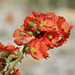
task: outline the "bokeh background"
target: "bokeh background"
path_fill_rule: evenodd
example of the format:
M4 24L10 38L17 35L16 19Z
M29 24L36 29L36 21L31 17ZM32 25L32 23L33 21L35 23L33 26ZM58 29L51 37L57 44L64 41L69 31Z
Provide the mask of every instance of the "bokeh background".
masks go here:
M29 55L25 56L25 57L22 62L23 63L19 63L16 67L16 68L20 68L20 71L22 75L75 75L75 0L0 0L0 42L1 42L6 45L9 43L11 43L16 46L13 41L15 39L12 36L14 32L14 30L20 27L20 25L22 25L24 21L24 18L30 13L34 11L37 12L44 12L42 13L51 12L55 12L57 15L64 16L66 20L69 24L69 25L73 25L73 29L71 31L70 38L68 40L67 44L63 45L62 47L56 48L52 50L48 51L48 54L49 52L51 58L50 58L47 60L43 59L38 61L34 59Z

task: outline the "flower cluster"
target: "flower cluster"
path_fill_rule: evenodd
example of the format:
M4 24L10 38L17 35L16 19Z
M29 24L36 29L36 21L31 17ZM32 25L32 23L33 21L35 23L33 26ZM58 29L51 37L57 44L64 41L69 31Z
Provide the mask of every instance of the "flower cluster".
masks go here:
M27 54L31 54L32 57L38 60L43 58L47 59L49 56L50 55L46 52L49 50L55 48L53 47L57 47L61 46L66 43L68 38L69 38L70 32L71 27L72 29L72 24L70 27L68 24L65 19L65 18L58 16L55 15L55 13L51 13L51 12L45 14L43 13L39 13L33 12L27 16L24 21L24 24L20 26L20 29L16 29L13 35L14 38L17 38L13 41L18 45L20 46L22 45L26 46L25 53Z
M69 38L70 34L70 31L73 26L71 25L69 26L65 19L65 18L55 15L55 13L51 13L51 12L45 14L43 13L39 13L33 12L27 16L24 20L24 21L23 25L19 26L21 27L17 29L14 31L13 37L15 38L14 42L19 46L24 46L22 51L20 53L19 47L16 47L11 44L5 45L7 46L3 45L0 41L0 74L5 75L21 75L21 73L20 73L18 68L17 70L14 68L19 61L21 61L22 58L23 60L23 56L24 52L26 54L30 54L33 58L37 60L45 58L46 60L49 56L50 55L46 52L49 51L47 50L54 49L54 47L58 47L61 46L66 43L68 38ZM13 63L12 66L9 64Z
M11 52L17 51L19 48L12 45L13 44L8 44L7 46L3 45L0 41L0 62L2 62L4 57L5 59L7 57L11 54L13 53Z
M4 75L5 72L9 70L8 69L7 63L14 61L15 59L17 59L20 53L19 48L14 46L11 44L9 43L7 46L3 45L0 41L0 74ZM14 73L15 75L19 75L16 70ZM5 71L4 69L7 65L7 69ZM12 75L11 73L10 75ZM1 73L1 71L2 71L2 72ZM14 59L14 60L13 60L13 59Z

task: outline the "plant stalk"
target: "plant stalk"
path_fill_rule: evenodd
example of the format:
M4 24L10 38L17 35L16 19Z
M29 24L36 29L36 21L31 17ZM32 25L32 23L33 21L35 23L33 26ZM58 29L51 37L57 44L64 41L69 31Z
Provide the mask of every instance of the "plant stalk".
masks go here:
M14 62L10 67L9 70L4 74L6 75L10 75L11 72L17 64L22 57L25 52L25 45L21 53L20 54L20 55Z

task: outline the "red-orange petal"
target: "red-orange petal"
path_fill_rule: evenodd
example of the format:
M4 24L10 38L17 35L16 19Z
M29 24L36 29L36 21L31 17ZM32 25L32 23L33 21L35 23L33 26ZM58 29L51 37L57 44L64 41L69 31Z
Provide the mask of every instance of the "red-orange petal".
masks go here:
M28 17L35 18L33 14L34 13L30 13L28 16Z
M51 40L50 42L49 39L45 37L44 40L45 43L51 45L49 46L53 48L54 46Z
M50 27L56 25L56 22L52 19L50 18L46 18L45 20L47 24L46 27Z
M29 50L31 54L31 56L37 60L44 58L43 57L42 53L40 51L40 45L39 47L40 43L40 40L36 39L34 39L30 41L29 44ZM36 49L37 51L37 52L33 54L31 51L31 49L32 47Z
M40 42L40 48L41 46L40 51L43 55L43 56L45 59L49 57L49 54L47 52L49 49L43 40Z
M3 47L3 45L0 41L0 51L2 51Z
M25 42L29 42L32 38L33 40L33 36L31 34L27 34L23 36L22 35L22 40L24 40Z
M22 25L20 26L22 31L24 31L25 27L26 26Z
M53 18L57 17L56 16L55 13L47 12L47 14L48 14Z
M14 38L19 37L20 37L20 32L21 30L20 29L16 29L13 35L13 37L16 37Z
M20 74L19 69L17 69L15 75L21 75L21 72Z
M6 49L7 52L11 52L16 50L15 46L11 45L13 44L8 44L5 49Z
M72 29L73 26L71 26L73 25L69 26L69 32L71 28Z
M23 45L23 40L22 42L21 38L18 38L13 41L19 46Z

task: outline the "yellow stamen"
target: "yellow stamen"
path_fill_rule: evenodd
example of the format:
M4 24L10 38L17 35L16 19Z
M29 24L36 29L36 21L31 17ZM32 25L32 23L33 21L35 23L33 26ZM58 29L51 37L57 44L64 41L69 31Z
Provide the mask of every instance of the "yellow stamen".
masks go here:
M42 21L40 25L42 26L40 27L45 27L47 25L45 21L43 23Z
M46 22L43 22L43 26L46 26Z
M50 27L53 29L56 27L54 26Z
M61 29L64 29L65 26L63 25L62 24Z
M48 35L48 38L51 39L54 37L52 35Z
M31 50L32 53L36 53L37 51L37 49L32 47Z

